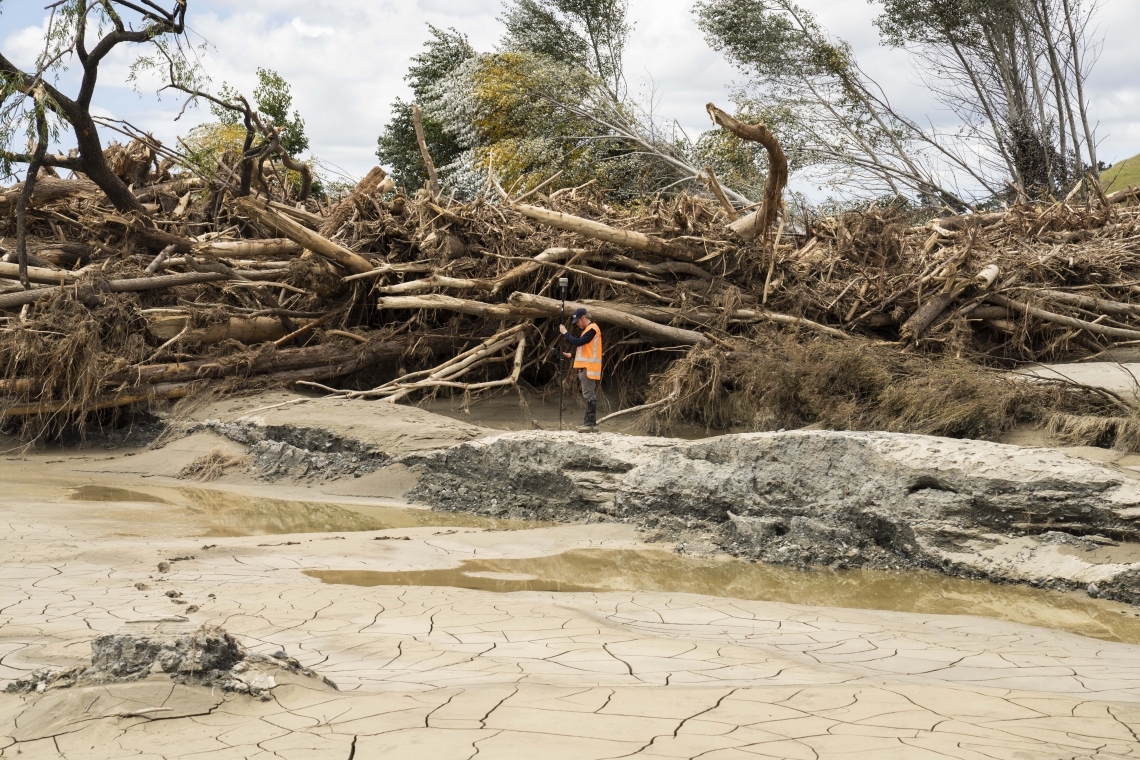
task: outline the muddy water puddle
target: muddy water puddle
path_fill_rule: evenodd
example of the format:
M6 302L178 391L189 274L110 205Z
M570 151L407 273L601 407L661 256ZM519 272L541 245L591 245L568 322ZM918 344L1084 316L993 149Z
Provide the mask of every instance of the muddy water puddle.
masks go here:
M728 559L693 558L659 550L622 550L582 549L544 557L517 559L474 559L450 569L399 572L306 570L306 574L325 583L365 586L393 585L454 587L495 592L535 591L572 592L672 592L809 605L948 615L971 615L1060 630L1105 640L1140 644L1140 618L1125 605L1090 599L1081 595L1045 591L1023 586L1002 586L980 581L953 578L929 572L839 571L807 571Z
M515 530L537 527L537 523L513 520L501 520L461 514L440 513L424 509L279 499L197 487L151 487L136 489L102 485L83 485L70 490L69 499L78 501L132 506L130 519L152 522L164 521L174 516L188 520L199 528L202 537L233 537L300 533L355 532L424 527L468 527L495 530ZM141 513L138 506L154 505Z

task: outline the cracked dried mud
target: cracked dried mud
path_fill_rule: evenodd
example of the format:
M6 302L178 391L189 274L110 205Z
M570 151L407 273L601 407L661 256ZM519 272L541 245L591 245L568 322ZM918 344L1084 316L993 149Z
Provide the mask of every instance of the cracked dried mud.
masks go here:
M42 668L87 666L95 637L124 631L219 625L250 651L252 667L234 666L230 680L253 684L249 693L228 691L156 669L138 680L0 695L0 758L432 758L695 758L725 760L756 758L1119 758L1140 756L1140 619L1129 605L1080 595L906 570L803 571L719 556L678 554L670 543L647 544L633 523L524 524L465 514L428 512L399 499L417 480L390 468L328 480L233 473L206 488L173 479L185 462L221 444L216 433L199 432L154 451L46 451L1 461L0 687ZM399 409L386 441L412 440L408 427L429 422L434 445L447 446L488 436L468 425L449 441L446 424L418 410ZM260 672L261 664L292 659L336 684L283 669ZM1088 564L1110 545L1061 545ZM390 446L384 452L398 457L423 448Z

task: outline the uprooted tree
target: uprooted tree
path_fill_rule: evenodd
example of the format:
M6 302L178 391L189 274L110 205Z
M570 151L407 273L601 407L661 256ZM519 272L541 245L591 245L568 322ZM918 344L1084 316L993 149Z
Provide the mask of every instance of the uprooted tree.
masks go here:
M17 244L21 278L27 288L26 210L42 167L79 171L97 185L120 212L145 215L144 209L125 183L108 165L100 134L90 110L102 62L113 49L124 44L151 44L161 48L169 44L164 38L183 34L187 0L175 0L170 12L149 1L144 8L122 0L67 0L52 5L44 46L31 71L21 69L0 52L0 172L11 178L15 164L27 165L26 180L17 207ZM78 92L71 98L53 84L56 73L73 59L78 61L82 74ZM61 123L69 126L77 145L71 156L48 154L50 137L58 134ZM31 149L22 152L14 147L24 133L29 134ZM102 34L91 46L88 34L93 26ZM182 65L186 61L175 53Z

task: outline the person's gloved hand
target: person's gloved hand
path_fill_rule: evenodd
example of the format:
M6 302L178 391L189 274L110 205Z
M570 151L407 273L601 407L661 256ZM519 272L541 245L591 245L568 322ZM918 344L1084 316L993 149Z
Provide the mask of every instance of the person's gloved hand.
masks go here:
M559 325L559 327L560 333L564 335L567 334L568 330L565 325Z

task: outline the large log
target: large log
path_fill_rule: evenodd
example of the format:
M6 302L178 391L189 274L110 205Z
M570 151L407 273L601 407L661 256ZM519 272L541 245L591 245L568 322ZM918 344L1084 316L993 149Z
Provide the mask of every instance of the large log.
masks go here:
M99 292L121 293L126 292L138 292L233 279L229 274L218 272L193 272L142 278L134 278L108 281L97 286L92 282L92 291ZM11 309L42 300L55 292L55 288L50 288L0 295L0 309ZM257 277L263 278L269 273L263 272L234 272L250 279Z
M45 176L37 177L30 202L29 207L38 206L75 195L89 195L102 194L97 185L93 182L85 178L80 178L67 180ZM14 211L16 201L23 192L24 185L22 181L0 193L0 215L5 215Z
M380 167L373 167L355 187L351 193L340 201L330 212L327 218L323 220L319 228L319 234L325 237L332 237L350 217L355 206L355 200L371 194L383 183L387 176L385 171Z
M77 278L75 273L62 270L55 270L39 267L28 266L27 271L28 277L31 282L53 285L72 284ZM19 264L0 262L0 278L13 279L19 279Z
M747 240L766 237L777 216L783 190L788 182L788 164L787 159L777 139L764 124L747 125L735 119L709 102L705 107L714 122L728 130L741 139L760 143L767 151L769 158L769 169L763 192L761 207L753 214L732 222L730 228Z
M377 308L385 310L445 310L484 318L501 320L538 318L548 316L545 309L520 307L512 305L487 303L457 298L440 294L426 294L407 296L391 296L379 298L377 302Z
M188 315L156 315L148 319L148 330L154 338L160 341L169 341L181 335L185 343L214 344L227 340L235 340L247 345L278 340L290 332L279 317L231 317L228 321L215 323L202 328L188 330L182 335L189 321ZM298 325L307 325L310 320L297 320Z
M269 201L268 206L272 209L280 212L298 221L315 230L319 229L324 222L325 218L302 209L296 208L286 204L275 201Z
M687 249L669 242L639 232L617 229L598 222L567 214L525 204L516 204L512 207L528 218L550 226L579 234L591 238L640 251L664 258L690 262L695 260L694 254Z
M295 241L288 238L273 238L260 240L218 241L213 241L201 244L194 249L194 254L209 257L218 257L231 258L236 257L277 256L293 257L302 254L305 248Z
M496 295L509 286L521 279L543 268L545 264L562 262L574 255L585 253L586 249L560 248L549 248L535 256L533 260L517 266L495 279L491 294Z
M696 326L712 326L718 323L724 316L723 312L706 309L690 309L682 310L674 307L650 305L638 305L585 300L581 302L591 313L599 307L606 308L634 315L659 324L668 324L680 319ZM821 324L805 318L782 314L765 310L745 309L737 309L728 313L728 322L733 323L768 321L793 327L799 327L826 334L839 339L850 339L851 335L838 329Z
M1044 321L1084 330L1091 333L1127 340L1140 340L1140 331L1095 324L1084 320L1057 314L1022 303L998 294L991 294L986 297L989 302L1005 307L1015 312L1035 317Z
M613 325L636 332L649 339L677 343L683 345L702 345L712 343L707 337L698 332L659 324L632 313L597 305L586 306L580 303L567 301L564 309L561 301L536 295L516 292L511 295L509 302L513 307L542 312L544 316L557 317L567 314L578 308L586 308L593 320L600 323Z
M297 222L270 209L261 201L249 197L237 198L235 203L241 211L254 218L273 233L287 237L304 247L330 259L355 273L364 273L372 270L373 266L363 257L309 229Z
M415 340L422 344L425 339L409 336L396 340L376 340L349 348L319 346L314 349L298 349L283 351L256 359L252 364L236 361L221 361L213 360L183 364L161 365L161 369L142 367L128 370L108 378L108 385L121 378L123 382L134 382L131 387L102 395L86 405L66 400L36 401L0 406L0 418L40 414L79 413L150 402L155 400L181 398L201 388L203 381L237 375L259 379L266 382L293 382L301 380L321 380L345 375L384 361L397 361ZM427 343L440 345L452 342L448 336L427 336Z
M141 188L136 188L133 193L139 202L153 202L161 195L168 194L181 196L190 191L203 188L205 184L201 178L195 177L180 178L167 182L154 184Z

